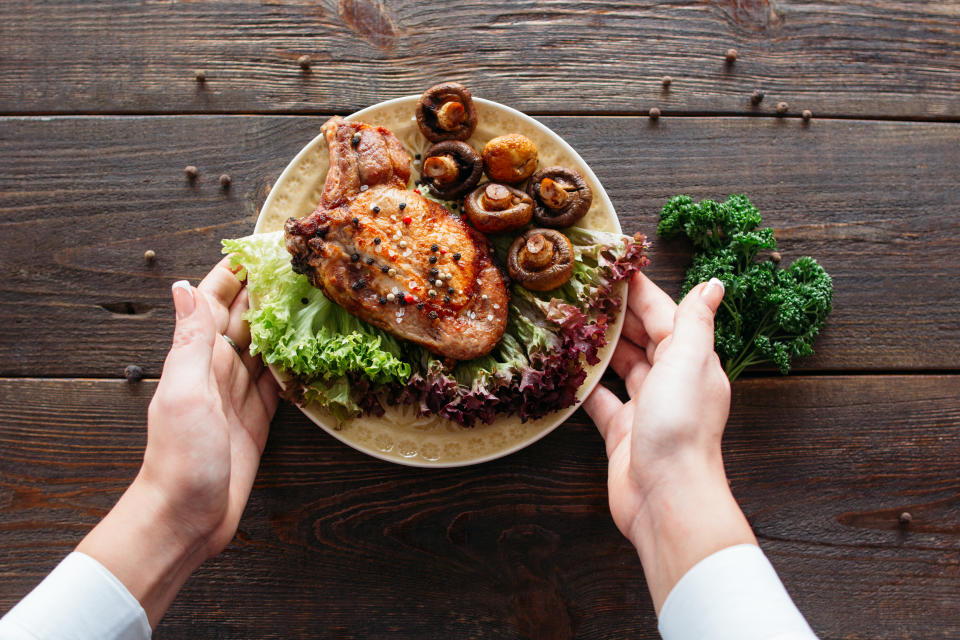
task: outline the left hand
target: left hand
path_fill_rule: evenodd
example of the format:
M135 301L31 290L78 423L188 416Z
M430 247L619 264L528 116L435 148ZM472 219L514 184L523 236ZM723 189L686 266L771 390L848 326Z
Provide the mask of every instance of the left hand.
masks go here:
M184 281L175 283L172 290L177 317L173 343L165 361L162 374L148 410L146 451L139 474L111 511L78 545L77 550L95 558L120 580L143 607L152 626L158 622L187 578L203 561L219 553L234 537L256 474L278 400L277 384L259 359L249 355L250 329L241 316L248 308L247 292L223 259L195 289ZM237 346L237 351L222 337L227 335Z
M278 400L276 381L258 358L249 355L250 334L248 324L241 318L249 305L246 290L230 269L226 257L204 278L196 289L178 284L172 288L177 319L172 345L148 413L148 442L139 479L151 485L165 498L170 517L190 536L203 542L208 558L218 554L233 538L250 492ZM219 334L227 336L236 344L238 352Z

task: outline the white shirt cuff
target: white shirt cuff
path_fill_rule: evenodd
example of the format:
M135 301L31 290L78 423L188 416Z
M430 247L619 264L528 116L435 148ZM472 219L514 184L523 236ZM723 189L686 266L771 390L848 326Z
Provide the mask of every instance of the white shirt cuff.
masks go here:
M721 550L700 561L684 575L669 593L660 613L659 630L664 640L816 640L815 635L792 601L768 559L756 545L742 544Z
M151 630L145 612L140 604L117 578L92 557L76 551L68 555L43 581L0 620L0 640L143 640L151 638Z

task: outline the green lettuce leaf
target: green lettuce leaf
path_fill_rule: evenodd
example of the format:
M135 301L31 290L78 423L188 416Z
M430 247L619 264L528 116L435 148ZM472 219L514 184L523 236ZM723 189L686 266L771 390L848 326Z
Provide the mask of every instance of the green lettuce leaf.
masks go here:
M294 374L303 387L298 394L305 402L315 400L342 418L359 413L358 399L351 395L350 376L362 376L374 384L406 383L412 372L411 365L403 360L401 346L394 337L362 321L328 299L303 276L292 272L289 255L284 246L282 231L223 241L223 252L231 254L231 264L244 267L237 277L246 277L248 290L257 303L245 316L251 331L251 354L260 354L266 363L278 366Z

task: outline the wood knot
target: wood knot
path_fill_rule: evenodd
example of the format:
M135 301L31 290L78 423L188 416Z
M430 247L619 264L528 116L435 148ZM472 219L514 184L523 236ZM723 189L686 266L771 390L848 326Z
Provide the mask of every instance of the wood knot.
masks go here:
M348 27L369 43L383 50L389 50L394 47L397 35L397 31L393 21L382 4L373 0L339 0L338 15Z
M709 4L717 6L730 22L743 29L754 31L770 31L778 29L782 25L783 17L774 0L708 0Z
M512 613L509 617L521 635L526 638L549 638L553 640L563 640L575 637L577 625L570 612L566 597L562 590L562 581L558 573L558 557L562 548L562 540L557 533L534 524L515 526L503 532L498 540L501 556L510 575L510 585L508 590L512 595Z

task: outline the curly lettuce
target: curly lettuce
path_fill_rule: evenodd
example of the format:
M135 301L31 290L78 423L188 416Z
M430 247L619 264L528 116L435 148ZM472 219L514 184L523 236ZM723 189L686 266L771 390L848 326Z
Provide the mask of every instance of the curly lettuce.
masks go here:
M304 402L314 401L328 408L341 419L360 412L359 404L350 392L349 375L359 375L376 385L407 382L412 372L412 366L403 360L400 345L394 337L362 321L328 299L302 275L294 273L290 265L290 257L284 246L282 231L223 241L223 251L231 255L231 265L242 268L237 276L247 278L247 289L257 304L244 315L251 329L251 355L260 354L265 363L279 366L297 379L292 394L301 396Z

